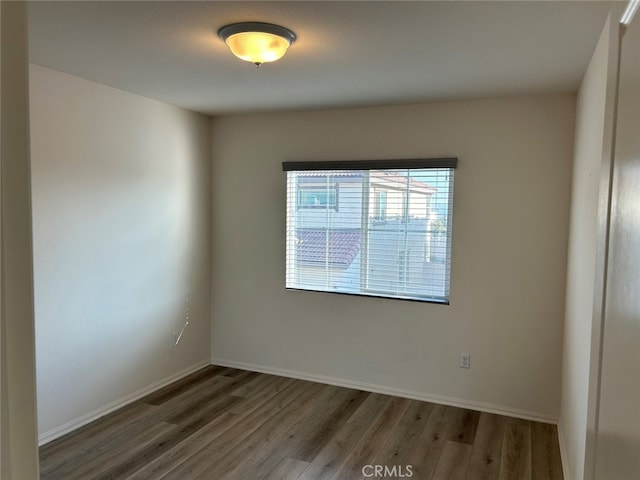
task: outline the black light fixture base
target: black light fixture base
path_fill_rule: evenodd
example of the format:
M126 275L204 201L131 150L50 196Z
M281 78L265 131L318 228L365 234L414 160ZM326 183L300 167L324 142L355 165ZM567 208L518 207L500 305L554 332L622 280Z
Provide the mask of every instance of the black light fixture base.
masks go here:
M260 22L240 22L221 27L218 31L218 36L225 41L232 35L239 33L252 32L256 32L267 33L279 36L288 40L289 44L293 44L297 38L297 35L291 30L285 27L273 24Z

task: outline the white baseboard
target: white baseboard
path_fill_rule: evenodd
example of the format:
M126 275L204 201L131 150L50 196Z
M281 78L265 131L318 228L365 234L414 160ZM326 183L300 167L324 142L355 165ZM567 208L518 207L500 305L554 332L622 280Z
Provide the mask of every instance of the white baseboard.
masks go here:
M158 381L146 387L97 409L57 427L39 435L38 441L40 446L50 442L87 424L96 420L139 399L210 364L208 361L202 361L183 370Z
M549 414L521 410L503 406L445 396L400 389L381 385L349 380L341 378L314 374L293 370L217 358L211 358L211 364L216 365L253 371L287 377L361 390L407 398L439 404L496 414L550 424L557 424L557 417Z

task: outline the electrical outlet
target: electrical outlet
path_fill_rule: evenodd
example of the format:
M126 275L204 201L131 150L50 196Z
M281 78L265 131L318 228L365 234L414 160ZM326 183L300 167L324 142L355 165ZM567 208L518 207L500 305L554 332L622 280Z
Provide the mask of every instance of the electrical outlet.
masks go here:
M459 366L461 368L470 368L470 354L468 353L460 353Z

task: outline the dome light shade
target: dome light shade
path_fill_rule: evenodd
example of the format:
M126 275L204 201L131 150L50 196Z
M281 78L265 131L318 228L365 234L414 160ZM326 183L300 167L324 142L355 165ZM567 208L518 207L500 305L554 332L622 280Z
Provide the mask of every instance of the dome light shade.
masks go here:
M235 56L245 61L253 63L258 66L264 63L276 61L284 55L289 47L297 38L294 32L284 27L271 24L257 22L234 23L221 28L218 32L219 37L224 41Z

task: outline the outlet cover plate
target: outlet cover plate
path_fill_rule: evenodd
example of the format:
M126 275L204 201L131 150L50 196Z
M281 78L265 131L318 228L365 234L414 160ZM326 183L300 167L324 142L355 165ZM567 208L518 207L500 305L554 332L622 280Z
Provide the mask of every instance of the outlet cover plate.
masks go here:
M468 353L460 353L459 367L462 368L470 368L470 354Z

